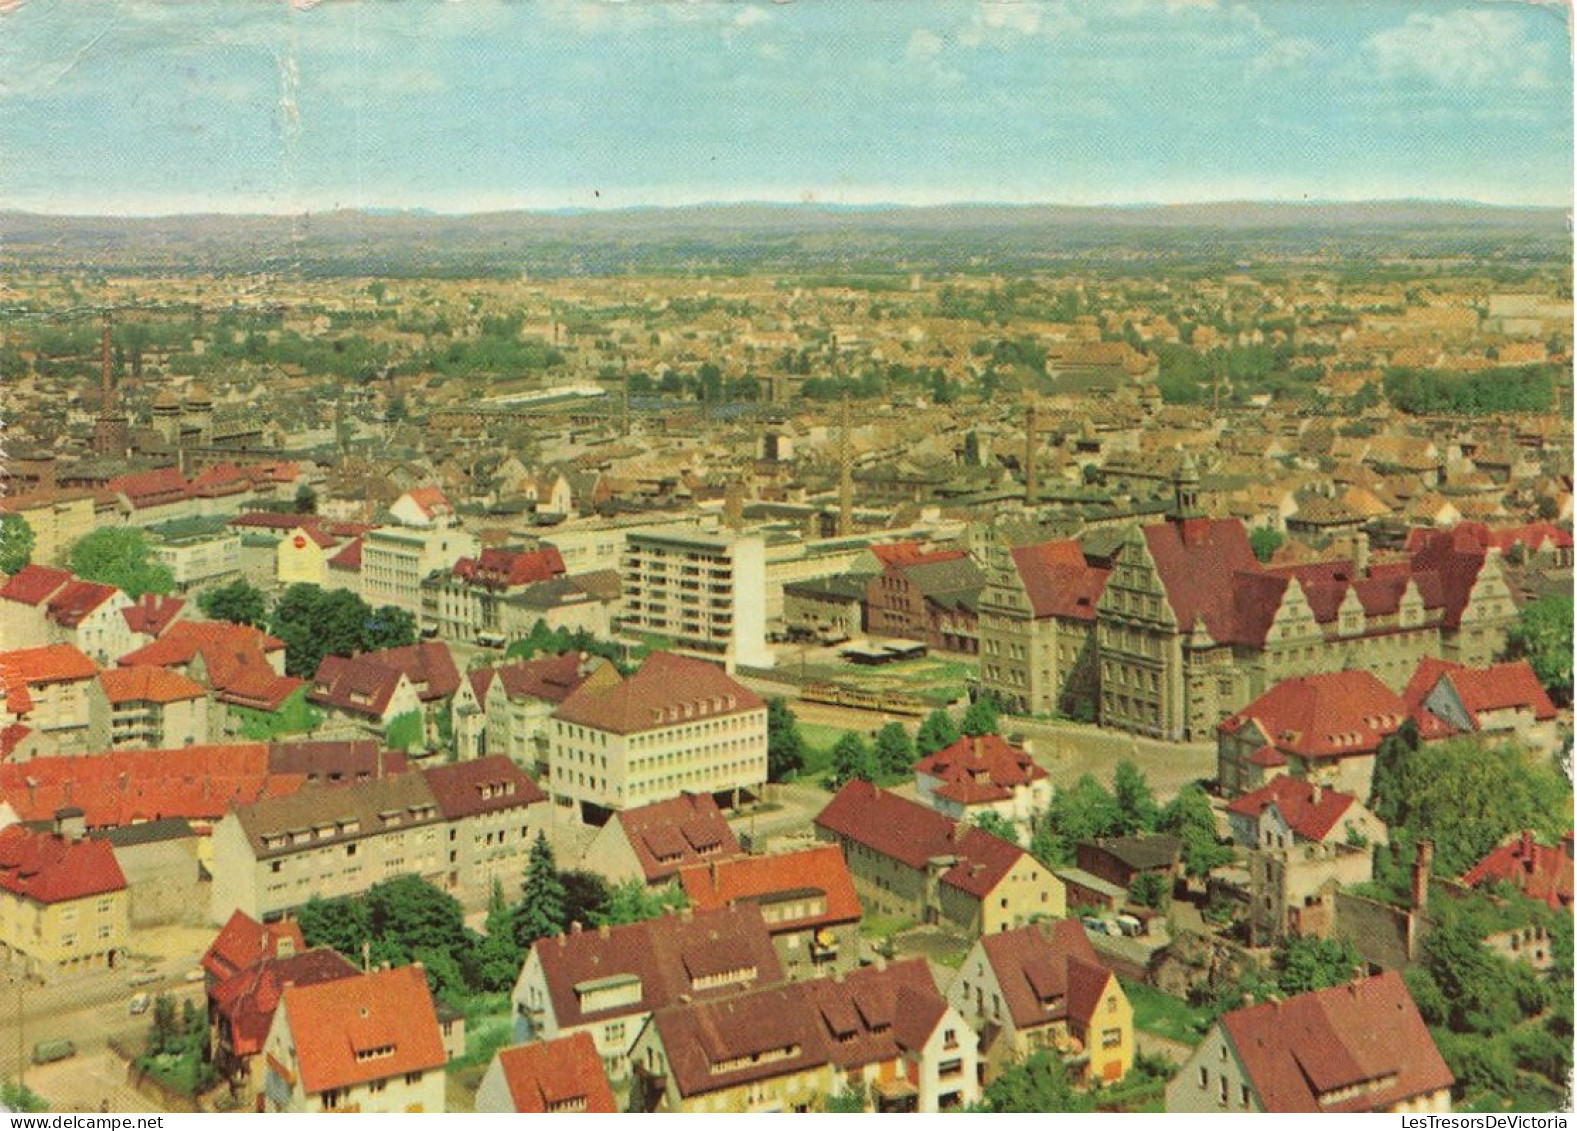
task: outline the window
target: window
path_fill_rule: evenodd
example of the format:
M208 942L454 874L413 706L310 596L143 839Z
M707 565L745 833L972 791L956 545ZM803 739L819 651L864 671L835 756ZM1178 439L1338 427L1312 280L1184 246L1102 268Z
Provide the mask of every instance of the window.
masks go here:
M1246 1111L1250 1104L1250 1094L1248 1085L1242 1083L1239 1090L1240 1104Z
M1103 1030L1102 1035L1102 1047L1106 1049L1119 1048L1122 1044L1122 1034L1121 1029L1111 1029Z
M1228 1100L1228 1079L1223 1075L1218 1080L1218 1102L1223 1105L1227 1104Z
M1201 1066L1199 1069L1199 1085L1201 1089L1208 1088L1209 1074L1207 1067Z
M337 1089L330 1089L322 1093L322 1098L321 1102L323 1110L327 1111L336 1110L339 1106L344 1095L344 1091Z
M406 1074L404 1079L406 1085L411 1086L419 1085L423 1081L424 1073L419 1071Z

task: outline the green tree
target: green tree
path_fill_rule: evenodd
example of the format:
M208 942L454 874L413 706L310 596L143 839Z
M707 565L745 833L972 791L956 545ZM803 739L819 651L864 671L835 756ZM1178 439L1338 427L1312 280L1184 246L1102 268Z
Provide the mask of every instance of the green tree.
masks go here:
M1368 803L1372 811L1389 826L1401 824L1400 806L1403 800L1399 792L1403 786L1403 766L1407 759L1420 747L1420 736L1417 723L1411 717L1403 722L1396 732L1382 739L1376 751L1375 765L1371 780L1371 793Z
M181 1033L176 1000L171 994L159 994L154 1001L147 1043L148 1055L157 1056L178 1052Z
M1351 981L1364 962L1347 939L1328 940L1311 937L1291 937L1282 944L1274 957L1278 985L1284 994L1293 995L1330 987Z
M1129 898L1138 905L1164 911L1171 904L1172 886L1167 874L1160 872L1150 871L1137 874L1129 885Z
M566 925L577 923L584 925L598 922L600 916L606 912L611 899L610 887L598 873L568 869L559 873L560 880L564 887L564 911Z
M50 1111L49 1103L22 1082L7 1079L0 1083L0 1103L13 1112L22 1113L41 1113Z
M990 694L981 694L966 710L960 728L964 735L977 736L998 733L1000 709L995 699Z
M832 767L828 782L829 787L835 791L854 780L873 782L880 775L874 753L868 743L856 732L845 732L832 749L831 756Z
M1261 562L1270 562L1278 549L1285 544L1286 539L1280 532L1268 527L1256 527L1250 533L1249 538L1251 547L1256 558Z
M676 884L671 884L660 891L653 892L637 877L612 886L606 909L591 918L596 926L614 926L644 921L660 917L670 910L679 910L688 906L688 899Z
M294 509L297 514L316 514L318 506L318 497L315 491L306 484L301 484L298 488L294 500Z
M862 1080L826 1097L823 1106L823 1112L831 1113L857 1114L866 1112L870 1102L869 1088Z
M212 619L261 628L265 626L267 618L266 600L262 591L245 580L239 578L229 583L205 590L198 596L198 605L204 614Z
M1038 839L1045 856L1035 854L1049 866L1059 867L1074 863L1076 846L1080 842L1117 834L1121 820L1115 799L1093 776L1084 773L1071 788L1056 791L1044 821L1045 837Z
M143 530L132 527L101 527L77 540L68 554L68 565L72 572L83 579L117 587L135 600L146 593L170 594L175 588L174 578L169 568L157 560Z
M29 564L36 545L35 533L24 517L18 514L5 514L0 520L0 574L13 575Z
M442 954L458 967L475 945L464 924L464 910L456 898L415 875L404 875L372 885L363 898L368 914L368 935L373 944L372 960L400 966L423 960L433 989L461 992L465 988L456 974L449 974L430 957Z
M362 901L339 899L325 900L313 894L295 913L307 947L329 947L355 960L360 958L363 943L370 941L370 921L366 904Z
M782 697L773 697L767 701L767 736L768 780L778 782L792 780L804 766L804 746L795 715Z
M362 649L372 651L410 646L416 642L417 628L414 616L407 610L391 605L384 605L373 611L366 620Z
M1526 658L1551 697L1559 704L1571 705L1573 689L1573 631L1574 601L1571 593L1546 595L1524 606L1507 636L1507 657L1511 659Z
M1094 1099L1092 1094L1076 1089L1066 1067L1054 1052L1042 1049L1008 1067L983 1091L982 1104L986 1111L994 1113L1085 1113L1094 1111Z
M1519 1012L1501 961L1481 943L1477 931L1464 921L1448 917L1424 939L1422 966L1437 986L1446 1004L1444 1021L1452 1031L1488 1034L1506 1030L1519 1019Z
M328 591L310 583L292 584L277 601L268 622L269 631L286 644L286 673L301 678L312 678L326 655L348 656L358 652L407 645L415 641L415 622L406 611L387 606L375 611L356 594L342 590Z
M1117 812L1117 835L1129 835L1154 831L1159 815L1159 809L1152 790L1143 773L1132 762L1124 761L1117 766L1114 777L1113 794Z
M932 711L922 722L917 733L915 743L919 757L926 757L950 746L958 740L961 735L957 725L950 714L946 710L938 708Z
M514 937L522 949L527 949L539 939L562 933L566 924L566 894L564 885L557 871L553 852L544 831L539 831L528 858L522 897L514 912Z
M1215 869L1229 863L1233 857L1232 849L1218 838L1215 816L1207 794L1197 783L1190 783L1181 790L1177 796L1162 809L1156 826L1159 831L1176 835L1181 839L1185 871L1192 877L1203 878Z
M423 716L420 710L411 710L398 715L390 719L385 729L385 742L389 749L404 751L416 750L423 746L424 732Z
M523 956L522 949L514 937L512 913L503 891L502 883L495 878L490 894L485 925L485 936L476 946L476 961L477 977L481 988L489 992L505 991L511 988L518 976Z
M994 810L987 810L978 814L974 819L974 824L982 830L1018 846L1020 842L1018 829L1012 822Z
M888 777L900 777L909 773L915 761L915 746L902 724L895 721L886 724L876 733L874 755L876 767L881 774Z

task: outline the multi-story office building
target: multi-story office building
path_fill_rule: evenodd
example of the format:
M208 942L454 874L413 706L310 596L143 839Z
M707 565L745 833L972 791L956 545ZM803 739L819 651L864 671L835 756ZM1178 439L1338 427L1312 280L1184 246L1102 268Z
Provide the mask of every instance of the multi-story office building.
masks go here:
M721 658L730 664L764 667L772 665L772 655L766 646L766 554L763 536L725 529L713 530L663 528L628 532L621 570L625 596L621 626L626 632L664 637L678 650Z

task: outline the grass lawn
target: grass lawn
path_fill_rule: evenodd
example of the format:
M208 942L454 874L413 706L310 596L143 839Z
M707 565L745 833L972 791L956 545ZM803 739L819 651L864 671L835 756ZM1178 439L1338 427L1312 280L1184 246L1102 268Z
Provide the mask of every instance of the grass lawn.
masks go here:
M860 931L863 937L874 939L883 939L914 926L914 922L906 918L894 916L867 915L861 920Z
M797 725L804 747L804 764L800 778L815 778L831 767L831 750L846 732L843 728L801 722Z
M1198 1045L1211 1024L1208 1012L1143 984L1124 981L1123 986L1134 1011L1135 1028L1191 1046Z
M278 712L265 712L231 706L230 711L240 721L240 736L253 741L266 741L286 736L310 732L323 722L324 714L306 701L307 686L303 686L289 696Z

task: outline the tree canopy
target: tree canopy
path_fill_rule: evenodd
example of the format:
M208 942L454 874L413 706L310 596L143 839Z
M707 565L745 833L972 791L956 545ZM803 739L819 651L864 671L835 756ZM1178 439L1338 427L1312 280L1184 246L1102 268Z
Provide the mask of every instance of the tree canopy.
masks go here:
M804 766L804 744L798 728L797 718L782 697L773 697L767 701L767 736L768 780L776 782L792 780Z
M514 913L514 937L522 948L528 948L538 939L562 933L566 925L566 888L556 868L554 854L544 831L539 830L528 858L521 900Z
M198 596L197 603L203 613L213 619L263 628L267 621L266 598L262 591L244 579L239 578L224 585L205 590Z
M982 1097L982 1105L987 1112L997 1113L1086 1113L1095 1111L1093 1095L1075 1087L1066 1067L1056 1053L1043 1049L1008 1067L986 1087Z
M29 564L36 545L35 533L24 517L18 514L6 514L0 517L0 572L11 576Z
M887 777L903 777L911 771L915 760L915 746L901 722L892 721L884 725L876 734L873 755L878 772Z
M1507 636L1507 654L1510 659L1526 658L1552 699L1559 704L1571 705L1573 690L1573 633L1574 599L1571 593L1549 594L1524 606Z
M956 723L946 710L938 708L930 713L922 722L917 733L915 743L918 755L923 758L951 746L962 735Z
M158 561L144 531L134 527L101 527L80 538L72 547L68 555L68 566L73 573L83 579L117 587L135 600L146 593L169 594L175 589L175 579L169 568Z
M976 736L998 733L1000 709L995 699L991 695L983 694L966 709L960 728L964 735Z
M286 644L286 673L301 678L312 678L326 655L348 656L360 652L414 644L416 637L414 618L407 612L388 605L374 610L356 594L342 590L325 590L313 584L300 583L290 586L278 600L268 620L268 630Z
M1208 795L1196 782L1183 787L1176 797L1163 808L1156 823L1157 830L1175 835L1181 839L1184 867L1189 876L1202 879L1213 870L1230 862L1233 856L1232 849L1218 838L1215 816Z

